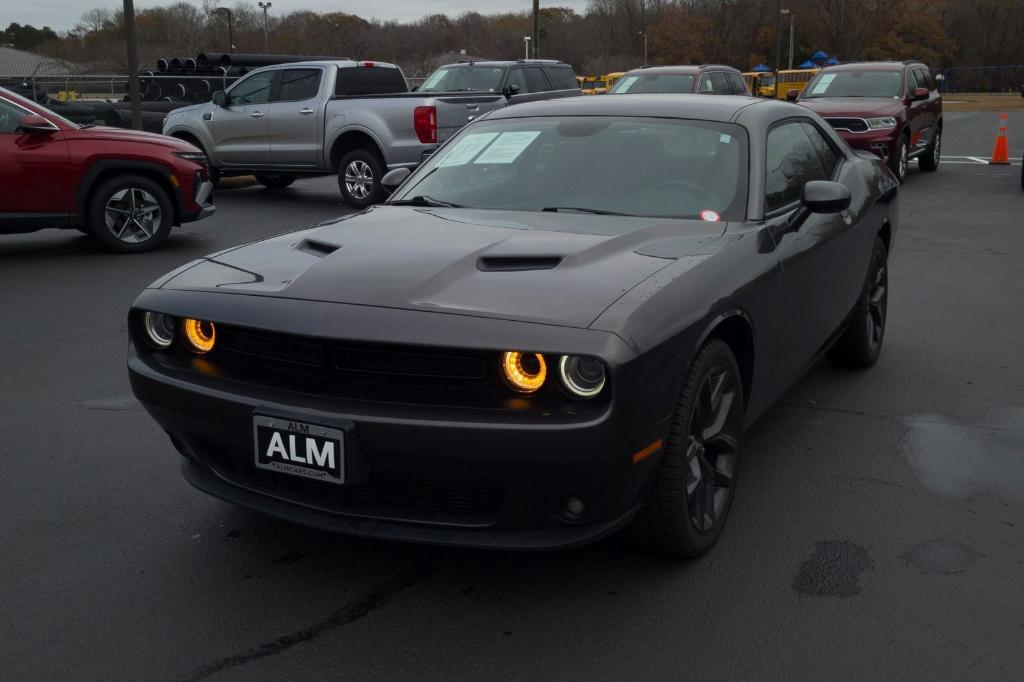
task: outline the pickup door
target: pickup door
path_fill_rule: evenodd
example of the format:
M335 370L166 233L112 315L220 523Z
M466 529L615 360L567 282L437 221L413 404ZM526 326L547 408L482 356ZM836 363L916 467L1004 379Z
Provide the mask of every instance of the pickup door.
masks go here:
M213 114L212 129L217 157L222 165L248 167L268 166L270 153L268 118L270 97L275 75L273 70L255 73L236 83L227 93L227 106L218 108Z
M322 135L322 93L326 79L321 67L281 68L269 109L270 158L274 167L316 168L319 164Z

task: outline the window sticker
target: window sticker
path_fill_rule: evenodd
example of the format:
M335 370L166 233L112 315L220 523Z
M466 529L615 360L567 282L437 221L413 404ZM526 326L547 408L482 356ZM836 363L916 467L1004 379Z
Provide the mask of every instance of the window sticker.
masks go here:
M475 160L473 164L483 164L487 163L502 164L514 162L531 143L540 135L540 131L523 131L519 132L504 132Z
M721 133L720 136L719 140L721 144L729 144L731 141L731 137L729 134Z
M497 137L499 133L477 133L464 136L444 157L438 165L442 167L464 165L470 162L474 157Z
M430 89L436 86L441 79L447 74L447 71L442 69L437 71L432 75L421 85L420 89L423 90Z
M825 74L815 86L811 94L818 95L825 93L831 83L835 79L835 74Z
M624 93L628 92L630 88L634 85L638 78L637 76L630 76L625 78L624 78L619 86L616 90L618 92Z

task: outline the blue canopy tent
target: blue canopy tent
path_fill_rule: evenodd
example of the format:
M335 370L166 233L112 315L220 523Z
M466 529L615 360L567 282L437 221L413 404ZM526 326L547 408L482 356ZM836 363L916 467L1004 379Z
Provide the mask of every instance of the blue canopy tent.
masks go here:
M826 65L835 65L839 63L839 60L835 57L831 57L826 61Z
M797 68L804 69L814 68L816 66L815 65L812 61L808 60L800 64Z
M816 51L810 58L811 61L824 61L828 59L829 55L822 51Z
M772 69L765 64L761 63L751 69L752 72L770 72Z

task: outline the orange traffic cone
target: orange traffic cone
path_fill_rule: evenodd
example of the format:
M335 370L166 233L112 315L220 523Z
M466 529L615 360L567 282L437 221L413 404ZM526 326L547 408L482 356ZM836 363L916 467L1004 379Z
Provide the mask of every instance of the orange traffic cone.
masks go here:
M990 164L999 165L1009 165L1007 132L1007 113L1001 114L1001 123L997 134Z

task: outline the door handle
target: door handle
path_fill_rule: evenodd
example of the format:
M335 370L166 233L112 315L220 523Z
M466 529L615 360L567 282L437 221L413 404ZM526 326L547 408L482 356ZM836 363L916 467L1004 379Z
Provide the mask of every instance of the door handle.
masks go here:
M251 117L256 119L264 117L264 113L256 111L250 114Z
M309 115L314 113L314 110L309 108L304 108L299 110L300 115Z

